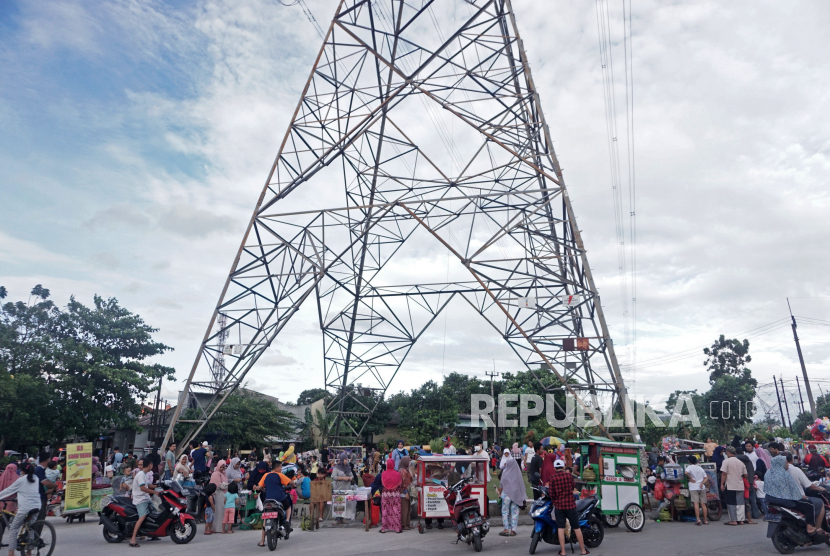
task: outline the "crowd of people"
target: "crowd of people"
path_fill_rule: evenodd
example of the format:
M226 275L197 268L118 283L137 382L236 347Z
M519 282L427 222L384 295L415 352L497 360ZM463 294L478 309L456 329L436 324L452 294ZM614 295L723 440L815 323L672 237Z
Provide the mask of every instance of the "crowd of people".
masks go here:
M646 488L660 496L666 466L675 463L685 464L684 472L688 481L690 498L695 512L696 525L708 525L707 493L714 485L730 519L725 524L732 526L757 524L770 503L801 510L808 519L808 532L816 531L816 522L820 523L824 516L824 504L820 498L809 495L821 488L814 485L799 465L795 464L794 454L786 450L782 443L775 441L760 443L752 439L743 439L736 435L729 445L720 445L709 438L703 446L704 459L715 464L717 476L716 484L712 485L709 477L699 465L698 458L693 455L686 455L675 458L670 452L657 455L656 451L650 454ZM810 445L802 463L816 472L821 468L830 467L826 458L817 452L815 445ZM824 534L819 527L818 534Z

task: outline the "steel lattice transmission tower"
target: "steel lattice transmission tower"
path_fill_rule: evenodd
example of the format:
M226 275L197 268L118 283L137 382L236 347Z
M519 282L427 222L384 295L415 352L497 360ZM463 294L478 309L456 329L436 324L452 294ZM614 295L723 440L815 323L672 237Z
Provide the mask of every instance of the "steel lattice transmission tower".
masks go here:
M237 386L305 302L316 303L324 342L325 385L337 393L327 409L334 419L328 438L335 443L359 437L380 396L385 392L414 344L453 297L468 302L509 344L529 370L548 366L557 378L544 389L572 391L581 405L597 407L600 397L629 403L580 235L509 0L341 0L264 187L184 389L189 392L200 363L214 369L228 331L240 341L231 354L224 350L224 382L212 399L216 408ZM461 280L423 279L417 267L409 275L389 264L409 244L447 249L466 276ZM566 352L562 343L586 337L591 345L587 351ZM212 414L204 411L180 446L197 434Z

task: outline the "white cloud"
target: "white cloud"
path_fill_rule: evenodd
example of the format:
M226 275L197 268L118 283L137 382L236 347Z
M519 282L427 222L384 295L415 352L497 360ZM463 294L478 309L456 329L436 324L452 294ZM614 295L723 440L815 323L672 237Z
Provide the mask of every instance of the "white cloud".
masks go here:
M275 2L204 0L171 12L157 3L118 2L97 10L72 2L34 4L22 14L27 39L47 59L56 49L72 49L85 57L117 56L120 63L149 63L163 75L147 74L146 87L124 86L122 106L98 107L93 99L42 100L49 123L67 121L86 134L88 161L64 160L59 171L38 161L60 158L60 151L34 145L35 160L10 160L0 179L33 184L62 210L18 229L0 223L0 262L32 265L11 279L29 289L37 281L64 293L117 295L123 304L161 328L160 340L178 348L162 362L176 366L182 379L189 368L252 211L320 43L299 7L287 8ZM826 252L830 134L821 115L828 113L830 79L823 53L830 11L820 4L759 2L731 5L701 0L682 4L634 3L633 30L638 206L638 359L643 360L709 343L720 333L737 334L785 315L784 296L828 296ZM594 4L516 1L517 18L537 84L621 358L630 361L623 334ZM441 317L413 351L391 389L410 388L445 371L460 370L481 375L496 362L497 370L516 370L518 361L497 334L458 301L451 305L445 341ZM250 373L256 384L270 385L278 372L280 397L291 400L304 388L322 385L322 350L315 306L307 305L281 336L269 369ZM637 371L636 392L647 394L682 386L706 388L700 357ZM755 371L761 378L798 371L786 329L751 340ZM418 240L382 278L390 282L446 272L446 257L432 242ZM40 123L27 120L0 95L0 114L23 138ZM817 299L796 299L795 311L830 320L830 304ZM829 370L828 355L815 343L807 349L808 365L818 373ZM338 3L334 0L307 2L323 27ZM38 211L30 197L14 197L14 212ZM408 126L418 122L414 111L400 116ZM110 265L77 264L104 256ZM33 81L53 79L45 69ZM71 243L60 240L77 234L83 239ZM39 236L35 222L50 232ZM816 341L805 325L805 338ZM164 87L150 80L164 77Z

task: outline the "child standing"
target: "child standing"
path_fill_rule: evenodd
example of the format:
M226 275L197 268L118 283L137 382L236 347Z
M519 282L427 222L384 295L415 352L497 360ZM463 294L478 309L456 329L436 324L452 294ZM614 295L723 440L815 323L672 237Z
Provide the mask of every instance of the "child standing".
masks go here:
M214 496L216 488L216 484L209 484L204 487L205 501L205 506L204 510L205 522L204 534L209 535L213 533L213 526L215 515L215 505Z
M222 526L223 524L223 534L228 533L235 533L232 529L236 507L238 499L238 484L234 482L228 486L228 491L225 495L224 516ZM227 530L224 529L227 524Z

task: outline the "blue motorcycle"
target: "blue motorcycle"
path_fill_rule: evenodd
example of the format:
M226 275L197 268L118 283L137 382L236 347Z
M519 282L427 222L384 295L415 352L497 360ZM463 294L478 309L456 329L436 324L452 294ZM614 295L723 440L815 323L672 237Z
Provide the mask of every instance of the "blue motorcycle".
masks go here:
M539 486L542 497L534 501L531 508L530 515L534 521L534 525L529 550L530 555L534 554L540 539L549 544L559 545L557 524L553 515L553 507L547 487ZM604 537L604 530L602 522L597 513L598 499L594 496L577 501L576 508L579 519L579 524L586 547L593 548L600 546ZM577 543L575 532L571 530L570 538L566 537L566 542Z

